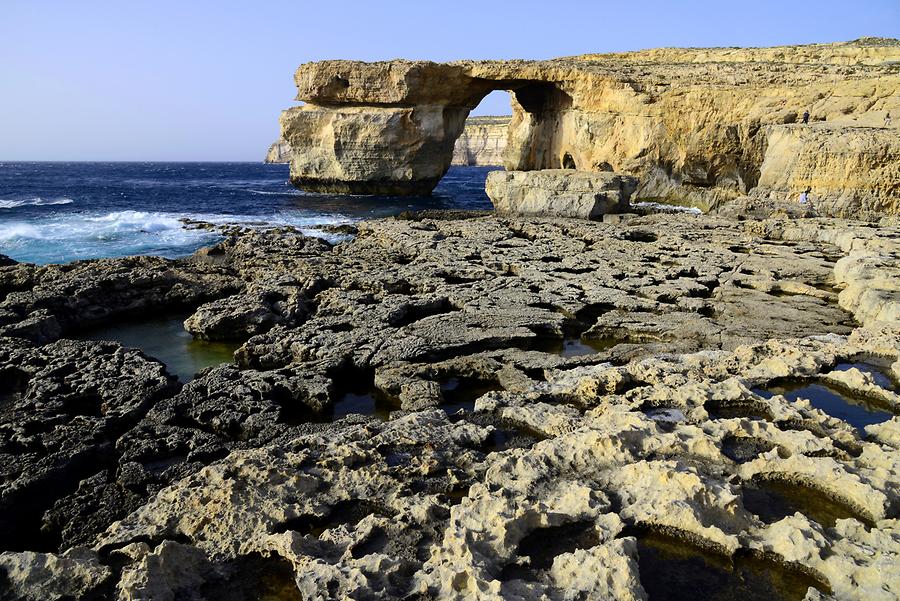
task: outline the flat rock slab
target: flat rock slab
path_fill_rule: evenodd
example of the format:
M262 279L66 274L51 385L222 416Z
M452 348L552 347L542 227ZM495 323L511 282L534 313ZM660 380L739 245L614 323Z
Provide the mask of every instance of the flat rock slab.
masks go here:
M629 208L628 200L638 185L637 179L629 176L607 172L599 173L561 169L531 171L497 171L489 173L486 184L486 191L498 213L507 214L534 215L596 219L606 214L624 212Z

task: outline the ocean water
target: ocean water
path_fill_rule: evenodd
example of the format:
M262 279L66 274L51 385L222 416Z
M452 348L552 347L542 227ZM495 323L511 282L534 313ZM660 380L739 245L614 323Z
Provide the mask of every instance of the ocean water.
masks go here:
M181 218L220 223L292 225L314 234L315 225L346 223L418 209L488 209L492 208L483 188L489 167L452 167L430 197L376 197L306 194L288 184L288 165L253 163L44 163L0 162L0 253L19 261L46 264L82 259L147 254L173 258L186 255L219 239L215 233L184 229Z

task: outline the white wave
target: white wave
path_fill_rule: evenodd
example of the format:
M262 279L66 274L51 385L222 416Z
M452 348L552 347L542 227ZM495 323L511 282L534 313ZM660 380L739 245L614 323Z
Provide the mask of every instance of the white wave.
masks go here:
M0 224L0 241L5 241L17 239L33 239L38 240L42 239L41 229L31 224L20 222L11 222L13 223Z
M295 196L300 194L299 190L272 191L266 191L251 189L247 189L246 192L248 192L259 195L266 195L289 196Z
M201 246L213 243L221 238L219 233L186 227L182 220L187 219L221 225L232 224L248 227L270 227L293 226L308 234L325 238L337 242L344 238L314 230L319 225L352 223L356 219L336 214L314 214L298 211L289 211L266 215L238 215L158 212L126 210L102 214L94 213L59 213L34 219L0 223L0 253L9 255L18 260L39 263L64 262L78 259L143 254L161 255L170 257L185 256Z
M10 209L25 206L43 206L64 205L73 203L75 200L68 198L45 200L40 197L35 197L24 200L16 200L0 199L0 209Z

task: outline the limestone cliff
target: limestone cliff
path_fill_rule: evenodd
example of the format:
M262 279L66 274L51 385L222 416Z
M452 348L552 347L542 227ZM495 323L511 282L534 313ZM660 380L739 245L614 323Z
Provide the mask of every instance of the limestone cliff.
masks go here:
M510 121L510 117L498 116L487 116L483 117L468 117L463 132L455 144L452 159L452 165L503 165L503 155L505 151Z
M480 117L469 117L466 121L463 132L457 140L454 146L452 161L452 165L477 166L493 166L502 165L510 119L508 116L482 116ZM289 163L291 158L291 147L284 139L280 139L270 146L265 159L265 163Z
M449 166L468 112L492 89L511 90L513 111L503 163L510 170L566 168L618 172L639 177L638 198L670 198L704 207L736 198L754 190L790 197L811 186L813 199L832 214L864 216L900 212L900 182L895 161L900 151L900 45L894 40L864 39L846 43L757 49L661 49L620 54L590 55L543 61L463 61L443 64L397 60L387 62L325 61L301 65L295 76L299 99L306 103L282 113L282 136L292 145L291 180L305 189L369 193L421 193L430 191ZM804 109L811 113L812 126L799 124ZM886 114L894 116L893 125L885 127Z
M270 146L266 154L265 163L290 163L291 151L290 145L283 139L279 139Z

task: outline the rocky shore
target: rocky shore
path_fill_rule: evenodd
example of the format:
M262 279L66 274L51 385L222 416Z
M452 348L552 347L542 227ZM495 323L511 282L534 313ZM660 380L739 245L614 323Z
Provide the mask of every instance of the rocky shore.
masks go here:
M44 266L0 262L0 599L533 599L656 599L724 595L744 599L897 599L900 590L900 228L888 218L880 224L832 219L757 219L683 214L617 215L607 223L544 217L431 213L361 223L337 246L288 229L226 229L222 242L185 259L129 258ZM155 358L114 343L78 340L93 327L177 311L192 311L184 326L198 339L242 342L231 363L207 369L181 383ZM815 386L848 403L845 413L817 403Z

